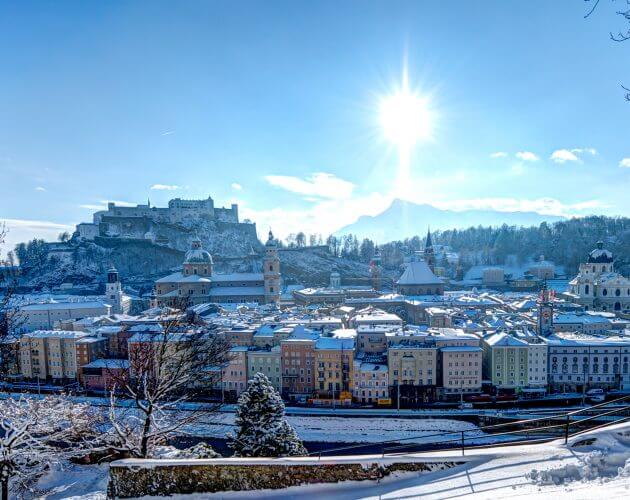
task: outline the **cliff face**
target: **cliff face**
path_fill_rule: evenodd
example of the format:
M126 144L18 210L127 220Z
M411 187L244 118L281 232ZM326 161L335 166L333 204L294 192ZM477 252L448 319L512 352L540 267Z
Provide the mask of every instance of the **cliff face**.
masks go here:
M193 237L200 237L203 245L214 257L218 270L226 272L250 269L263 250L263 246L257 237L255 224L237 223L200 219L184 225L152 223L152 238L120 237L96 237L92 242L75 237L67 243L48 243L46 256L36 265L23 268L24 285L37 288L56 286L62 283L85 284L101 281L106 270L114 264L123 279L133 278L150 280L154 277L163 275L180 266Z

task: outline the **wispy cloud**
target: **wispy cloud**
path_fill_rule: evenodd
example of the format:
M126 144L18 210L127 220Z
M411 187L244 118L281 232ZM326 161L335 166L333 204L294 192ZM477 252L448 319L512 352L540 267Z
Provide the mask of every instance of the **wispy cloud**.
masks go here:
M337 177L333 174L318 172L304 179L294 176L272 175L265 176L266 181L273 186L295 193L319 198L334 199L347 199L351 197L355 186L353 183Z
M630 157L626 157L628 158L624 158L620 161L619 166L625 168L630 168Z
M508 154L507 152L499 151L491 154L490 155L491 158L504 158L508 156Z
M150 189L153 190L166 190L171 191L181 189L181 186L177 185L161 184L153 184Z
M35 187L35 191L41 192L45 192L47 191L44 187L40 186L36 186L38 187Z
M161 136L165 136L173 134L176 131L172 130L167 131L163 132L162 131Z
M238 183L232 183L231 185L232 189L240 191L241 189L242 191L242 185Z
M519 159L523 161L528 161L532 162L540 160L538 156L532 152L527 151L523 151L521 152L517 152L515 156Z

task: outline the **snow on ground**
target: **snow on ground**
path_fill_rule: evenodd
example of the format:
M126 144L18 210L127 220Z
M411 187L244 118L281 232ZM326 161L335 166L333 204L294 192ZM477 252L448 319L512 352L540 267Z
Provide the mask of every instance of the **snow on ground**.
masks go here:
M457 498L472 499L526 498L567 499L623 499L630 498L630 422L590 432L571 438L567 447L562 440L543 444L491 448L467 451L465 458L456 450L434 453L422 453L410 455L416 460L421 459L429 461L452 460L457 461L466 460L466 463L448 470L424 473L397 473L381 481L353 481L334 484L309 485L276 490L187 495L170 497L190 500L206 498L225 499L298 499L302 500L411 499L420 498L424 500ZM49 499L68 498L91 500L104 498L106 483L102 467L77 467L65 475L51 474L44 481L47 487L58 488Z
M420 498L424 500L457 498L474 499L522 498L611 499L630 498L630 480L628 460L630 456L630 424L626 423L574 437L566 447L562 440L546 444L491 448L467 453L467 463L448 470L430 473L408 473L398 474L379 482L353 482L295 487L282 490L269 490L253 492L233 492L202 496L206 498L244 499L248 498L318 500L332 499L339 500L374 499L409 499ZM414 457L462 459L456 450L434 454L414 454ZM585 467L592 472L577 480L570 474L562 478L562 470L570 470L574 467L580 469ZM610 458L608 464L594 473L593 455ZM539 481L540 476L557 478L550 481ZM591 443L586 439L596 439ZM621 469L614 464L622 464Z
M37 482L37 489L43 492L43 496L24 494L19 498L44 498L48 500L75 499L88 500L104 500L106 497L106 492L109 472L109 468L108 464L87 466L70 464L62 469L61 468L50 471Z
M411 443L430 442L433 438L428 437L439 433L467 431L466 438L482 434L474 424L464 421L444 419L427 419L368 418L320 417L294 416L288 416L287 420L294 428L303 441L362 443L380 442L384 440L397 440L404 439ZM206 421L196 423L193 428L186 428L188 432L201 436L224 438L228 432L233 432L235 414L223 413L212 416ZM444 436L444 440L458 438L459 435Z

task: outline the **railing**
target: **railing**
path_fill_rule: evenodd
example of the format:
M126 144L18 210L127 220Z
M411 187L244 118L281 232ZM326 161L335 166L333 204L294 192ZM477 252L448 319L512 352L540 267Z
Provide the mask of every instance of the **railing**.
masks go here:
M321 457L326 454L336 454L353 450L368 449L373 453L375 448L381 456L419 452L433 452L456 449L460 449L463 456L467 450L499 446L510 446L546 442L562 437L566 445L569 438L587 431L630 420L630 396L625 396L607 402L568 412L554 414L532 419L527 419L484 426L475 429L459 431L448 431L393 440L343 446L311 453L308 455ZM426 447L431 443L436 443L436 447ZM479 443L486 439L491 442ZM604 419L603 423L595 423Z

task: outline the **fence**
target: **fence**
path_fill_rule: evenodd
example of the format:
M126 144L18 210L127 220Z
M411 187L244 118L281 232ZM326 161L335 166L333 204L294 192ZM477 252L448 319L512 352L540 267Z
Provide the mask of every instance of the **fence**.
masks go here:
M321 457L322 455L353 451L355 455L360 449L378 450L383 457L414 452L434 452L460 448L463 456L469 450L478 448L540 443L563 437L566 444L570 437L587 431L630 420L630 396L624 396L610 401L577 410L531 419L527 419L479 427L471 430L438 432L434 434L408 437L401 439L351 445L324 450L308 454ZM436 447L431 446L435 442Z

